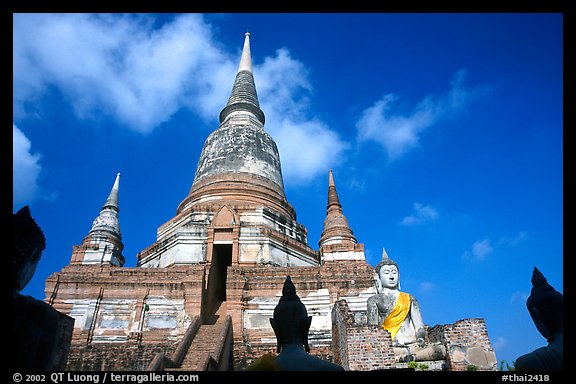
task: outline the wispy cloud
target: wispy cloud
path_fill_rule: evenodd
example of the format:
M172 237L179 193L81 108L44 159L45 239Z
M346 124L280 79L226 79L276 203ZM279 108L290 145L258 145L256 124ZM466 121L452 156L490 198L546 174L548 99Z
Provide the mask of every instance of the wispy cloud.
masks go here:
M465 70L460 70L453 77L450 90L445 94L438 96L429 96L420 101L409 113L403 113L397 108L399 97L394 94L387 94L377 101L370 107L364 110L356 124L359 142L373 141L381 145L387 153L389 160L395 160L419 145L421 134L430 127L445 118L455 116L465 110L472 99L486 91L483 87L472 88L464 86Z
M497 352L501 351L507 347L508 343L508 339L504 338L506 337L497 337L496 340L493 341L492 344L493 349Z
M419 284L419 288L420 292L425 293L430 291L434 289L435 288L435 284L431 282L427 281L424 281Z
M403 218L399 224L407 226L419 225L423 224L427 222L437 220L439 216L437 209L429 205L424 205L420 203L416 202L413 205L413 213Z
M520 303L525 304L525 303L529 296L529 292L521 291L516 291L510 296L509 303L512 304Z
M489 239L485 239L483 240L477 241L473 243L471 250L464 252L462 256L463 259L468 260L483 261L490 255L494 252L494 248L493 248Z
M525 242L528 238L528 233L522 231L513 236L502 236L493 244L491 240L488 238L474 242L470 250L466 251L462 254L462 259L466 260L483 261L497 250L508 247L515 247Z
M145 15L63 14L16 14L13 18L13 55L14 65L13 88L13 109L16 122L37 112L38 101L49 95L50 90L57 88L74 110L79 119L90 119L95 116L105 115L130 129L146 134L171 119L183 107L193 111L216 128L218 114L225 104L233 83L239 60L243 36L239 36L238 47L233 54L228 53L214 35L211 27L200 15L188 14L178 16L157 28L153 17ZM314 115L307 100L312 88L305 65L293 58L287 48L281 48L260 64L255 63L254 69L259 96L267 118L267 128L280 146L284 176L293 183L307 182L340 161L347 145L328 125Z
M500 246L504 245L507 246L511 246L513 247L518 245L524 242L528 239L528 235L526 232L522 231L520 232L514 236L508 237L510 236L505 236L501 237L497 244Z
M42 168L40 162L41 156L36 153L32 153L31 148L31 142L17 126L13 124L13 203L14 207L21 205L28 204L37 199L39 194L38 180Z

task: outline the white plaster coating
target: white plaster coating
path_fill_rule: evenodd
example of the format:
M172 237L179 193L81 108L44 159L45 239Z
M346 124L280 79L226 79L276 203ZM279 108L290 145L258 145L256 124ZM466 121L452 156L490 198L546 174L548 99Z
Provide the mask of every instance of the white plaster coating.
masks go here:
M332 323L331 314L333 303L328 289L323 288L311 292L306 295L299 294L300 299L306 307L309 316L313 316L310 331L319 333L321 340L331 335ZM256 308L252 308L244 310L244 327L248 329L270 328L268 319L272 317L274 309L282 295L281 290L273 297L267 297L261 296L251 299L248 303L250 307L258 306ZM369 297L373 295L376 291L374 287L363 290L357 295L346 296L339 298L347 301L352 312L366 312L366 303Z
M333 261L354 260L365 260L365 255L363 251L346 251L344 252L324 252L322 255L324 261Z
M94 325L92 343L109 343L126 342L130 333L140 330L140 319L136 319L136 299L105 298L98 304L98 313L95 317L96 300L82 300L75 299L65 300L65 304L72 305L69 315L75 319L74 327L84 330L90 330L94 318L98 322ZM148 306L148 310L144 312L144 331L155 329L169 329L170 338L175 341L184 334L191 321L190 317L185 313L183 299L170 300L164 297L149 296L145 302Z
M174 337L184 334L191 321L190 317L184 312L184 299L170 299L160 296L149 296L145 302L148 306L148 309L145 313L144 318L144 324L143 331L146 331L156 329L170 329L169 334Z
M87 299L68 299L63 302L68 305L73 305L68 315L74 318L74 328L86 330L90 328L91 320L93 317L96 306L96 300L94 299L91 300Z

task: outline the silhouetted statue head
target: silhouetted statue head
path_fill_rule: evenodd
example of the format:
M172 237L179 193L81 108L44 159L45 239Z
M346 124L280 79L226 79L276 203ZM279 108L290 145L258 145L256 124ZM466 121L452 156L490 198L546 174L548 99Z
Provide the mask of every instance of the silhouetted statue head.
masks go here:
M283 285L282 296L274 310L273 318L269 319L277 339L277 352L280 353L285 345L291 344L295 344L303 345L307 353L311 350L308 344L308 334L312 318L308 316L306 308L296 293L296 288L288 275Z
M34 274L42 253L46 246L45 237L41 229L32 217L28 206L24 206L15 214L13 214L12 222L13 236L12 270L13 280L13 290L19 292L26 286Z
M516 371L559 371L563 370L563 295L554 289L547 281L543 274L535 267L533 271L531 282L533 286L529 297L527 300L527 307L535 325L538 330L548 341L548 345L537 349L529 353L523 355L516 359L514 366Z
M527 300L527 307L536 327L543 336L548 340L556 333L563 332L563 295L554 289L547 281L543 274L535 267L531 278L532 286L531 293Z

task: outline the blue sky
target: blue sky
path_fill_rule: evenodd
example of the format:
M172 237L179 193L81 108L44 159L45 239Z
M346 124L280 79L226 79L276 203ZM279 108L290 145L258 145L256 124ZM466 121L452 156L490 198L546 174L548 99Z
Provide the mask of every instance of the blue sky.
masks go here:
M69 263L73 245L80 245L108 196L117 172L122 172L120 184L120 220L127 266L135 266L137 252L154 243L157 228L175 215L177 206L189 192L204 139L218 126L218 116L231 91L246 30L250 31L256 85L266 127L279 147L287 197L296 210L299 222L308 227L308 244L317 250L326 210L328 170L332 168L343 210L359 242L364 243L369 264L376 265L383 246L400 267L402 289L418 297L427 325L445 324L469 317L484 317L498 359L509 361L547 343L534 326L525 307L533 267L537 266L557 290L563 292L563 22L561 14L399 14L164 14L93 15L83 14L15 14L13 20L13 212L27 203L48 240L36 275L23 292L44 300L44 279Z

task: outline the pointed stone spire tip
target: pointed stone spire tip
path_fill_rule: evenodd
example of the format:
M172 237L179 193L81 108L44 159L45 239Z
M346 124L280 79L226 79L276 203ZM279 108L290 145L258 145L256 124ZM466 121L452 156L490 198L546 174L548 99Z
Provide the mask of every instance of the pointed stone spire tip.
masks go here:
M329 172L329 186L335 186L333 175L332 169L330 169Z
M246 31L245 35L245 39L241 57L240 64L238 70L238 72L245 70L252 72L252 63L250 47L250 33Z
M117 210L119 207L118 203L119 185L120 177L120 173L118 172L115 179L112 189L103 207L103 208L111 206L116 208Z
M113 187L113 189L119 189L119 182L121 174L118 171Z

